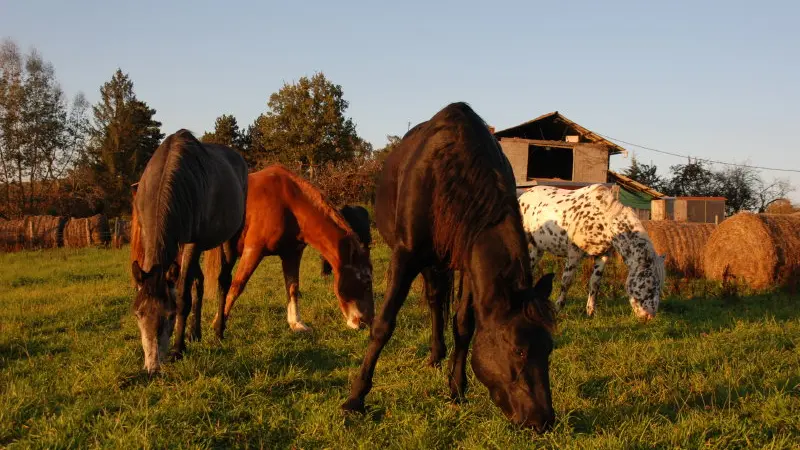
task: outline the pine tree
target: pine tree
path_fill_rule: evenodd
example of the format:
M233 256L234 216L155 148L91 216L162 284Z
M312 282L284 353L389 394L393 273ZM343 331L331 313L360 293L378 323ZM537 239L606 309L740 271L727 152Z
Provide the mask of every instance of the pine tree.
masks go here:
M145 102L138 100L134 92L133 83L127 74L118 69L111 79L100 88L101 100L93 108L94 121L91 132L91 142L88 153L89 159L93 163L97 182L103 191L108 212L115 213L129 210L130 205L130 185L138 181L149 159L157 148L164 135L160 130L161 123L153 119L156 111L148 106Z

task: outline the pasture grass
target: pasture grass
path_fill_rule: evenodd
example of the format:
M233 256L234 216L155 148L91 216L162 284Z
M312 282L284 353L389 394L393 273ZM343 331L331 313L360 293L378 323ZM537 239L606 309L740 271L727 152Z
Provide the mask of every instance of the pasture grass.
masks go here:
M202 343L191 343L183 360L166 365L163 375L150 379L142 374L142 351L131 307L127 248L120 250L57 250L0 255L0 448L84 447L441 448L797 448L800 437L800 304L796 296L781 292L744 296L723 295L717 286L697 288L706 298L673 295L663 300L658 317L646 326L636 322L616 283L607 283L595 319L584 318L585 288L577 281L560 320L551 362L552 393L558 421L554 431L541 436L509 425L470 370L468 401L455 407L447 398L446 369L425 368L430 333L427 311L420 300L420 283L416 283L399 317L398 326L377 367L366 417L344 417L339 409L349 390L348 380L360 364L368 339L368 332L347 330L331 292L331 281L320 277L317 253L307 250L301 269L301 314L313 333L296 335L286 326L285 295L278 259L265 259L235 307L225 341L217 343L210 328L216 302L206 300ZM373 252L376 302L382 303L389 250L379 242Z

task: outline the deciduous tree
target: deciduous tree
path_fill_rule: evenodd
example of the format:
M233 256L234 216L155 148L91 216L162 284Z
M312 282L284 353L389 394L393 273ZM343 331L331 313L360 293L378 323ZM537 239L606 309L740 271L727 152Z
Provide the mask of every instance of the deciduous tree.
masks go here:
M262 149L265 158L282 162L294 167L310 168L313 177L313 169L330 162L335 163L352 159L360 154L371 152L371 146L358 136L353 120L344 116L349 104L343 97L342 87L331 82L320 72L310 78L303 77L293 84L286 84L277 92L271 95L268 104L269 110L254 121L257 132L252 135L259 140L252 144Z

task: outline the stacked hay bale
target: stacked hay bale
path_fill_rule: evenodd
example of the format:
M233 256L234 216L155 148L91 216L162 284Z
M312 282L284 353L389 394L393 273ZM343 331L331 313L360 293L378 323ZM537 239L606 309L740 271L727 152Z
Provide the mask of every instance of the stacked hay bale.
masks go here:
M704 266L708 279L723 280L725 274L735 277L737 281L744 282L754 289L763 289L797 283L800 272L800 215L739 213L721 223L709 239L705 249Z
M43 215L45 216L29 216L25 217L25 243L28 248L57 248L63 246L63 233L64 227L67 221L67 217Z
M64 228L64 247L77 248L93 246L108 246L111 239L111 234L107 218L102 213L88 218L74 219L70 219Z
M25 245L25 236L26 222L23 218L19 220L0 220L0 248L4 251L14 251L19 250Z
M682 275L686 277L702 278L704 274L703 261L704 255L703 250L708 240L715 228L714 224L683 222L679 222L668 220L660 220L656 221L642 221L657 253L661 255L666 254L665 266L668 270Z

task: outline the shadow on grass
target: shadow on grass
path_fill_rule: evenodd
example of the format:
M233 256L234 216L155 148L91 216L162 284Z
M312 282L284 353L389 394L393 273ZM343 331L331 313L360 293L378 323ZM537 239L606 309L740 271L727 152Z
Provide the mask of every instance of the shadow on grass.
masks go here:
M659 416L668 420L673 424L677 424L683 416L689 416L693 412L709 413L723 411L734 411L743 421L751 417L748 408L742 408L743 403L754 397L766 398L776 393L774 388L761 385L732 387L724 384L718 384L702 392L689 393L677 392L667 401L660 403L650 403L650 398L635 396L628 399L624 405L603 406L571 411L565 419L569 427L573 429L575 434L590 434L602 429L609 429L633 417L651 418ZM606 387L611 381L609 377L599 377L586 383L580 388L582 397L599 401L607 397ZM800 376L792 376L777 384L787 387L783 392L787 396L797 395ZM775 428L761 428L768 434L785 431L780 429L780 420ZM760 427L767 426L761 422Z
M687 336L696 336L702 333L728 328L739 322L750 323L763 323L767 320L779 322L785 322L800 319L800 308L796 307L796 299L785 293L777 292L744 297L724 298L666 299L661 302L658 314L652 322L645 324L638 322L631 317L621 315L592 326L578 327L559 324L560 333L556 336L557 346L567 346L576 341L610 342L619 339L620 334L625 334L627 338L638 341L646 341ZM583 321L596 320L581 316L572 320ZM571 311L572 315L580 313Z
M0 368L6 367L14 361L29 359L33 359L44 356L53 356L67 352L70 349L65 345L58 343L50 343L41 339L33 339L22 342L18 340L0 344Z

